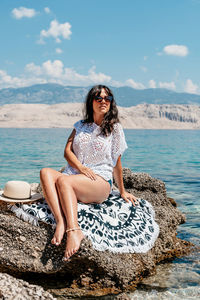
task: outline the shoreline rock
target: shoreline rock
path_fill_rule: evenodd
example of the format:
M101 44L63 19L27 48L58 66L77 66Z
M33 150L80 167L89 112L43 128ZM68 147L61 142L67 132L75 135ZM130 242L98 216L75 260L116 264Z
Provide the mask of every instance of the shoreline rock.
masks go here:
M20 299L42 300L56 300L49 292L45 291L42 287L35 285L31 285L27 282L19 279L17 279L9 275L4 273L0 273L0 299L8 299L6 300L13 299L19 299L17 295L20 295Z
M65 239L59 247L51 245L51 239L53 235L53 230L50 225L41 223L40 227L36 227L19 219L4 207L0 206L0 242L2 250L0 252L0 272L8 273L18 278L23 278L28 281L31 276L37 282L37 278L43 278L43 284L53 295L77 296L102 295L119 293L123 291L127 291L134 290L143 278L154 272L156 266L159 262L171 259L188 253L192 247L191 243L177 238L177 226L185 222L185 216L177 209L176 204L167 195L164 182L156 179L145 173L132 173L130 169L124 167L123 171L124 183L126 189L138 197L146 199L153 205L156 216L156 220L160 228L160 232L159 236L151 250L144 254L114 254L107 251L101 252L93 249L91 242L85 239L78 252L71 258L70 262L63 263L62 259L65 245ZM59 278L58 288L52 288L53 282L57 282L57 278ZM45 281L49 282L49 288L45 282ZM33 187L37 190L37 185Z

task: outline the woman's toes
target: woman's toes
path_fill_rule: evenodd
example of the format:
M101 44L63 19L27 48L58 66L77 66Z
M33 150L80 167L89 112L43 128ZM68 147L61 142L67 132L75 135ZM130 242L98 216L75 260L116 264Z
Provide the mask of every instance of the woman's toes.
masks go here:
M63 258L64 261L69 261L71 257L72 256L78 251L78 247L77 249L72 249L72 250L67 252Z
M54 236L51 241L51 243L55 245L56 244L56 240Z
M69 252L67 252L63 258L64 261L69 261L69 260L71 256Z
M60 245L65 231L65 224L61 223L62 224L58 223L56 227L56 229L53 237L51 241L51 243L57 246Z
M66 249L64 257L67 260L79 250L80 244L82 240L84 237L83 233L80 231L70 231L72 232L68 232L67 241Z
M56 237L53 237L53 239L51 241L52 244L57 246L61 243L57 241Z

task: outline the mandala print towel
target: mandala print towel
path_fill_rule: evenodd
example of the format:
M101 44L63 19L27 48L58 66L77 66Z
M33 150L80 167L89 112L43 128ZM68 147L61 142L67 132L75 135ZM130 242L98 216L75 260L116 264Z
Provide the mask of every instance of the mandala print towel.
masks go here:
M112 192L107 200L101 204L89 204L78 203L78 222L83 232L91 241L95 249L101 251L108 250L113 252L126 253L144 253L153 247L154 243L158 236L159 232L158 224L154 221L155 213L150 203L143 199L138 199L139 205L134 207L131 202L129 204L123 200L118 192ZM55 220L46 202L42 201L32 204L17 204L9 208L20 218L33 224L38 226L38 220L55 226Z

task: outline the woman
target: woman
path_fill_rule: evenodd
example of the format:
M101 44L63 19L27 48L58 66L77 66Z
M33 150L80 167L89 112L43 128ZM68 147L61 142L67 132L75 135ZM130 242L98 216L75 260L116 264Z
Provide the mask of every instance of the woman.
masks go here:
M45 168L41 170L41 180L44 196L54 215L57 224L52 243L56 245L60 244L65 232L67 233L67 241L64 260L67 260L79 249L81 241L84 236L78 224L77 213L77 201L85 203L101 203L107 199L111 190L112 182L112 173L116 181L122 198L127 202L131 201L134 206L137 202L135 197L124 189L122 174L121 155L127 147L122 127L119 122L118 116L118 112L112 92L108 87L101 85L93 87L89 92L86 98L85 107L85 119L74 124L74 128L68 140L63 154L68 162L68 165L63 173L61 173L49 168Z

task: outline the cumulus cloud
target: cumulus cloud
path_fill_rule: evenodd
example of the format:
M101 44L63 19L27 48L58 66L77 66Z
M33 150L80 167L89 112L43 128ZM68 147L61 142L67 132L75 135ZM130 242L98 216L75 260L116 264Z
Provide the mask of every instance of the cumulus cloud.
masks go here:
M20 7L18 8L14 8L12 11L12 16L17 19L20 19L24 17L31 18L35 16L36 14L36 13L35 9L32 9L24 7Z
M44 30L44 28L40 33L40 43L44 43L44 38L46 38L53 37L57 43L60 43L61 41L60 37L61 38L66 39L70 39L71 33L72 35L71 28L71 24L68 22L62 24L58 23L58 21L57 20L53 20L52 22L51 20L50 26L48 30Z
M33 63L27 64L25 67L25 71L30 75L34 77L34 74L41 77L45 78L48 80L50 78L61 78L63 74L63 69L64 65L63 65L62 61L58 60L54 60L53 62L50 60L49 60L45 62L40 66Z
M5 88L9 88L10 87L15 88L32 85L33 84L42 83L46 83L46 81L45 80L38 77L35 77L33 81L33 78L28 78L24 76L18 77L8 75L6 71L2 70L0 70L0 87L1 89Z
M156 84L155 80L149 80L149 87L152 88L156 88Z
M101 73L96 73L96 67L94 66L90 68L88 72L88 77L91 81L96 82L102 83L106 82L105 83L107 82L108 84L111 80L111 76L105 75L106 74L99 72Z
M183 45L168 45L163 48L163 52L168 55L170 55L184 57L188 55L189 51L187 47Z
M38 76L42 74L41 67L34 64L34 63L30 63L25 66L25 70L26 72L36 74L34 75Z
M198 88L198 85L194 84L191 79L187 79L186 83L185 88L184 87L185 92L195 94L197 94L199 86Z
M58 48L56 48L56 53L59 54L63 53L62 49Z
M126 79L125 85L127 85L135 89L145 89L145 87L142 83L136 82L132 79L128 79L127 81Z
M61 77L63 73L63 69L64 65L63 65L62 61L58 60L54 60L52 63L49 59L48 61L44 62L42 66L43 68L44 74L45 74L50 77L55 78L59 78Z
M27 86L40 83L57 83L62 85L83 86L87 86L96 84L100 83L101 84L105 84L114 85L114 80L113 82L111 76L105 74L101 72L96 72L96 67L94 66L88 70L87 74L81 74L72 68L68 68L64 66L63 62L60 60L56 60L52 61L48 60L39 65L37 65L32 62L25 66L24 74L19 75L19 77L13 77L7 74L5 70L0 70L0 88L6 88L11 87L15 88L20 87Z
M45 7L44 9L45 13L49 14L51 11L49 8L50 7Z
M176 89L176 86L174 82L159 82L159 86L160 88L164 88L174 90Z

